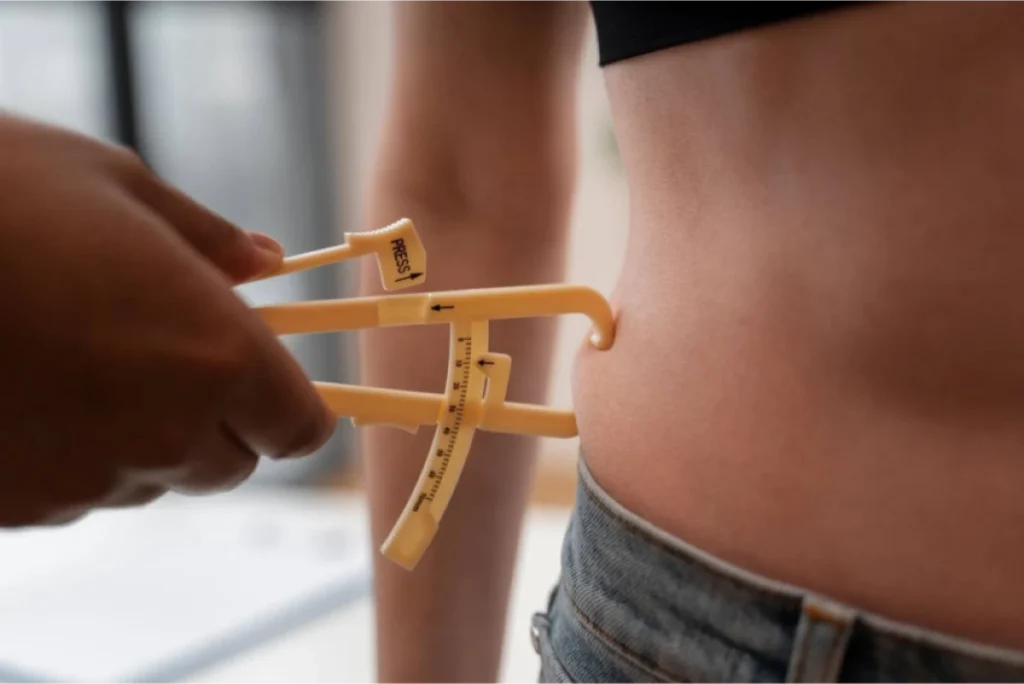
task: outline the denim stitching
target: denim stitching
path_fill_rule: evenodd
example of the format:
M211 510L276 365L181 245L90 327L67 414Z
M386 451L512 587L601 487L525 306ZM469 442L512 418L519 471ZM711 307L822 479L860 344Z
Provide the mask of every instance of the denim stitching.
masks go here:
M807 681L806 676L807 664L809 660L808 656L813 638L813 632L817 626L817 619L813 617L807 616L810 623L801 640L800 645L799 658L795 675L795 681L799 682L803 682Z
M538 628L539 635L539 644L538 653L541 663L541 678L555 680L562 678L572 680L568 670L558 657L550 638L550 618L545 614L544 624L542 628ZM545 650L548 659L557 667L558 672L550 672L551 668L545 667Z
M570 591L566 593L566 598L579 620L582 627L600 641L635 667L654 678L664 682L682 682L689 681L684 678L676 676L657 666L646 661L606 633L590 618L580 609Z
M807 640L807 631L809 627L805 625L803 633L797 635L797 651L793 658L791 666L793 669L793 678L786 677L786 684L802 684L804 679L804 669L807 664L807 648L805 644Z
M678 550L666 545L661 541L652 537L629 521L623 519L610 510L588 490L584 489L585 496L602 510L611 520L642 541L665 551L677 559L686 563L696 563L694 559L684 555ZM731 639L717 630L690 622L689 626L705 635L715 638L730 648L743 651L776 665L787 666L787 661L782 658L773 657L765 653L754 653L744 646ZM716 578L724 581L744 591L750 591L758 594L765 598L776 598L776 595L761 587L752 587L741 584L729 576L712 569L708 570L715 574ZM573 606L578 608L572 600Z
M563 679L572 681L573 679L570 675L568 670L559 658L551 642L548 632L547 633L546 629L542 637L543 643L546 647L541 649L542 653L546 650L547 655L550 659L551 668L544 668L549 670L553 669L556 671L547 671L548 679L556 680ZM542 667L543 665L543 657L542 659Z
M715 639L730 650L742 652L785 669L788 664L788 660L776 658L762 653L753 653L749 647L734 640L717 630L709 629L695 621L683 618L688 627L703 636ZM594 626L594 630L600 630L595 621L588 617L584 611L577 605L572 597L572 592L565 591L565 595L581 618ZM631 649L608 636L607 638L621 649L632 653ZM636 658L643 660L638 654ZM680 679L673 679L674 682Z

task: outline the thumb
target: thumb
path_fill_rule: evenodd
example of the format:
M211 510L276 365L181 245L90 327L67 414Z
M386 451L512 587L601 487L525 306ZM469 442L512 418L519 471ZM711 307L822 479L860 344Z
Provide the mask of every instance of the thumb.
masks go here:
M139 192L141 200L165 219L191 246L208 260L235 284L243 283L271 273L280 266L284 255L283 247L268 235L246 231L193 200L180 191L158 180Z

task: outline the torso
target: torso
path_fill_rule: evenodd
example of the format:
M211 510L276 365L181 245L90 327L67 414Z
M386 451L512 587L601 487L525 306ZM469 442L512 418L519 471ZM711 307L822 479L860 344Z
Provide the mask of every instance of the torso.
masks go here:
M631 227L624 269L613 297L619 320L615 346L609 352L582 351L576 373L576 405L583 451L595 478L628 508L708 551L765 575L810 588L882 615L990 643L1024 649L1024 305L1024 6L1013 3L903 3L846 10L652 53L606 67L606 80L630 191Z

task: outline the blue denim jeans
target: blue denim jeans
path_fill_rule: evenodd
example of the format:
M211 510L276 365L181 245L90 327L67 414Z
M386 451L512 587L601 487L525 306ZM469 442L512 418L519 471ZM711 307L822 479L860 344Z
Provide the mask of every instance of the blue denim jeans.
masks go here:
M552 593L547 610L533 616L532 641L540 657L540 681L547 682L784 682L1024 681L1024 654L979 644L879 618L787 585L781 584L727 564L650 525L612 500L595 482L581 458L577 501L563 546L561 578Z

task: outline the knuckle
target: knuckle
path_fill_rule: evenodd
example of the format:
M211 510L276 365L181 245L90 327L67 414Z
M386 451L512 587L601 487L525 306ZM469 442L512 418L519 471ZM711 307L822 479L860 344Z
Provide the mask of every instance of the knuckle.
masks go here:
M219 388L232 388L245 377L251 369L255 356L254 345L250 335L244 330L244 326L235 327L224 325L215 333L201 351L202 357L199 361L200 367L210 380L211 391L215 391Z
M231 491L246 481L254 473L259 460L254 456L246 459L232 459L230 463L207 461L198 462L173 488L176 492L187 494L213 494Z
M74 507L91 506L110 496L117 488L117 479L112 475L96 473L90 476L77 479L71 487L70 485L60 498L63 505Z
M151 447L142 452L142 464L145 470L157 473L173 471L182 468L187 461L189 452L193 449L194 437L190 434L191 420L186 420L179 423L175 421L167 421L154 430L154 439Z
M214 254L229 253L250 247L249 241L245 233L238 227L218 217L213 217L204 223L202 231L197 237L203 244L206 250Z
M129 148L121 146L115 146L109 152L106 158L106 170L119 185L131 195L149 205L160 192L160 180L137 153Z
M225 307L211 307L194 327L196 342L191 341L177 352L176 367L185 375L194 399L187 412L191 418L184 424L167 424L168 438L179 447L184 447L197 437L197 430L215 427L213 414L223 409L223 402L238 395L240 382L250 375L257 364L259 344L246 317L223 311Z
M139 154L130 148L122 145L111 145L108 153L109 165L118 177L125 180L136 182L152 178L153 174Z
M284 451L276 455L277 458L298 457L306 456L316 451L326 443L332 434L334 425L333 421L328 420L328 415L315 408L307 412L303 420L299 421L291 439L286 443Z
M114 455L122 467L121 471L123 478L118 489L108 494L116 498L129 486L141 484L159 484L174 477L187 468L197 443L197 433L201 431L206 421L199 420L198 414L206 409L196 405L204 401L206 397L198 397L187 410L171 411L146 425L145 436L139 434L124 444L120 454Z
M201 440L189 455L188 462L180 468L173 478L167 480L166 485L176 492L192 494L204 494L228 491L240 485L253 474L259 464L259 457L251 448L223 424L205 432L205 438Z
M103 506L107 508L130 508L146 506L162 497L167 492L165 488L147 484L141 484L119 490L103 502Z
M158 447L148 450L138 466L138 470L156 477L160 477L164 474L172 474L183 467L187 457L188 449L178 444L169 444L165 442Z
M213 480L210 485L211 491L216 492L226 492L234 489L246 482L254 473L258 465L258 458L254 456L240 461L233 468L222 473L219 478Z

